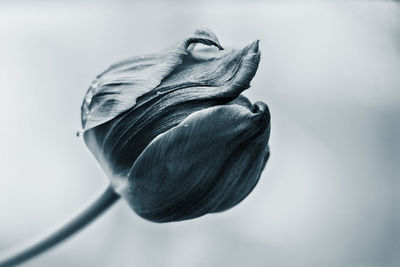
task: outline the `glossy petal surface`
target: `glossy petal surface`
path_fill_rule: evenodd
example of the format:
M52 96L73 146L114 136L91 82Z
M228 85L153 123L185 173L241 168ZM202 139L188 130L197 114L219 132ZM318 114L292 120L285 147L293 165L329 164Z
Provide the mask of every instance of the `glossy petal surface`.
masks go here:
M129 175L127 190L123 194L135 211L144 218L155 221L162 222L188 219L200 216L206 213L221 211L234 206L250 193L257 182L261 172L269 155L268 142L270 127L270 116L267 106L262 103L256 103L251 109L235 104L225 106L209 108L192 114L176 127L162 134L152 141L135 162Z

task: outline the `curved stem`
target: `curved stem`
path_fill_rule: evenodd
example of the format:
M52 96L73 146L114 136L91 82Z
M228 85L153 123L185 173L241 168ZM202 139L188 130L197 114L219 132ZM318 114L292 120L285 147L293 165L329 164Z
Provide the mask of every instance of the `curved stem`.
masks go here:
M109 185L106 190L93 202L75 217L56 230L44 236L44 238L40 238L32 241L20 247L12 249L6 253L8 255L0 256L0 265L1 267L17 265L43 252L64 240L84 227L95 219L104 211L111 206L119 199L119 196Z

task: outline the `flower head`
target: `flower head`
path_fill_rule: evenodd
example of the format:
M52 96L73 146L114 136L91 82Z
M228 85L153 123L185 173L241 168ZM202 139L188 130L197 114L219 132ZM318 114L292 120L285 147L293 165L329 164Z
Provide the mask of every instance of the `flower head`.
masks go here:
M240 50L223 50L217 38L210 30L203 28L197 30L171 50L162 53L132 58L114 64L97 77L88 91L82 105L82 122L85 142L105 170L116 192L122 195L139 215L149 220L157 222L165 222L189 219L201 216L207 213L222 211L235 206L248 195L256 184L269 156L268 144L270 129L270 115L267 105L261 102L253 104L240 93L249 87L258 67L260 56L258 40ZM219 49L194 50L193 46L199 43Z

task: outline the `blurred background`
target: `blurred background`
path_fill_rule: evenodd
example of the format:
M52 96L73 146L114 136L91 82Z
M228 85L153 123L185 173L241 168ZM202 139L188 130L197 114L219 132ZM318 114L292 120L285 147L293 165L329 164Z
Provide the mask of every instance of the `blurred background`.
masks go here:
M259 38L262 57L258 72L246 94L253 101L261 100L268 104L272 113L271 157L257 187L242 203L229 211L179 223L157 224L145 221L136 215L122 200L97 220L72 238L44 254L28 262L23 266L143 266L189 267L218 266L329 267L340 266L363 267L393 267L400 265L400 3L388 1L179 1L166 2L92 1L1 1L0 6L0 218L0 250L16 245L53 227L73 214L105 188L108 181L101 168L84 144L75 134L80 128L80 106L85 93L95 76L116 61L129 56L155 52L169 47L186 36L199 25L213 29L224 47L241 47Z

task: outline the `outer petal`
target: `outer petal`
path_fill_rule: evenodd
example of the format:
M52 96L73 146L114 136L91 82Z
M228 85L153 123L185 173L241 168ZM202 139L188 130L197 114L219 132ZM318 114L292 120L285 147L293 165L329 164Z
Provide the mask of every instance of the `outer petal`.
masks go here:
M136 57L122 61L113 65L103 73L99 75L87 92L82 107L82 122L83 130L86 130L106 122L114 118L135 105L137 98L158 86L164 78L174 71L177 66L181 64L183 59L188 53L188 48L191 43L201 43L216 46L220 49L222 48L215 34L205 28L201 28L179 43L177 47L168 52L140 57Z
M165 222L189 219L203 215L209 212L217 212L234 206L250 193L258 180L269 154L268 143L270 128L270 118L268 107L263 103L259 102L252 106L250 110L244 106L235 104L209 108L193 113L177 126L160 135L152 141L138 158L131 169L123 195L138 214L147 219L158 222Z

